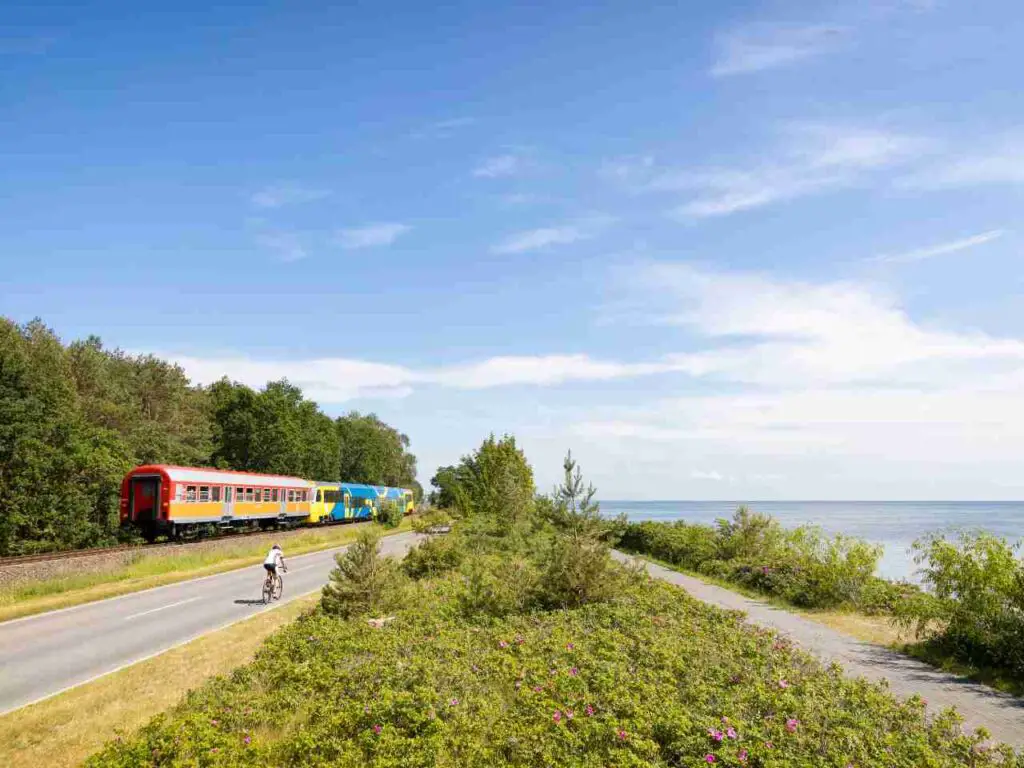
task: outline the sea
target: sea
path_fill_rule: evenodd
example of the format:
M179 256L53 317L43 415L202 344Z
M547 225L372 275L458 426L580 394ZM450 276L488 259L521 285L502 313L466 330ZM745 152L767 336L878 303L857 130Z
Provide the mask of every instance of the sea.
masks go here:
M601 514L609 516L624 514L631 520L654 520L661 521L684 520L689 522L712 523L718 518L730 518L741 503L755 511L771 515L788 527L810 524L819 526L827 533L853 535L884 546L884 553L879 563L878 575L888 579L919 581L911 549L913 542L924 535L935 531L951 533L964 529L983 529L1014 542L1024 536L1024 501L983 502L915 501L755 501L748 502L708 501L623 501L609 500L600 502Z

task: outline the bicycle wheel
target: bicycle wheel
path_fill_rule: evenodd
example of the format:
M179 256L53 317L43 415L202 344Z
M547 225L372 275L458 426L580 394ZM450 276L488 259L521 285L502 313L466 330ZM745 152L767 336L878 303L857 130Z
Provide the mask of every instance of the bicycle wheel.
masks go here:
M274 585L269 576L264 582L262 595L263 601L265 604L270 602L274 594Z
M277 576L275 588L274 593L274 599L279 600L283 593L283 580L281 576Z

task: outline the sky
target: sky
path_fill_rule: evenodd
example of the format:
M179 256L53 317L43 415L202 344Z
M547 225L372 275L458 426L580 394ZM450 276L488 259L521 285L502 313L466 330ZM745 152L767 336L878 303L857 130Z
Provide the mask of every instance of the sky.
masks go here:
M571 448L600 497L626 499L1024 499L1024 98L1024 13L1016 0L893 0L679 3L458 2L62 3L15 1L0 5L0 313L21 322L40 317L67 341L96 333L109 346L171 358L198 384L228 377L255 386L286 376L333 415L370 410L410 435L425 485L438 465L455 462L491 432L515 434L544 490L557 481L564 452Z

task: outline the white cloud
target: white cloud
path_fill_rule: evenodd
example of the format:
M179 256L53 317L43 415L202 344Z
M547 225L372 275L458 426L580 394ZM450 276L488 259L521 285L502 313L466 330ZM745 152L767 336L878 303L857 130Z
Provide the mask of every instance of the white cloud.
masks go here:
M771 24L752 24L720 36L717 42L718 55L710 74L719 77L756 72L791 64L835 50L840 44L847 30L841 27L829 25Z
M990 230L976 235L905 252L893 254L885 254L869 258L869 262L894 263L908 263L921 261L948 254L970 249L997 240L1007 233L1003 230Z
M476 177L487 178L494 178L511 176L516 174L520 170L521 164L520 158L512 154L506 154L490 157L485 159L473 169L472 175Z
M923 324L910 318L895 299L867 285L851 282L814 283L774 279L756 274L707 272L680 265L652 265L643 270L636 288L646 305L661 298L667 313L660 319L691 331L696 351L666 358L715 390L611 409L577 422L573 433L605 450L631 456L638 464L661 457L682 477L688 464L710 456L723 476L756 483L755 475L801 478L787 493L791 498L826 490L828 496L876 498L877 488L898 489L899 495L928 495L928 488L949 487L946 493L971 494L967 487L997 495L1019 493L1024 486L1014 468L1024 457L1024 340Z
M615 222L615 218L604 214L595 214L555 226L544 227L513 233L491 247L492 253L511 254L548 249L554 246L571 244L576 242L593 238Z
M446 386L467 389L478 389L519 384L550 386L576 381L601 381L650 375L679 370L679 363L665 361L634 363L595 360L584 354L569 355L515 356L495 357L479 362L439 370L426 375L429 380Z
M1013 137L997 142L993 146L967 153L947 152L943 158L932 166L897 180L897 186L908 189L936 190L997 184L1024 184L1024 138Z
M307 257L308 253L299 236L294 233L280 231L276 232L266 232L255 235L257 244L276 253L280 260L286 262L298 261Z
M510 254L548 248L555 245L566 245L584 239L590 236L575 226L565 225L539 228L514 234L492 247L493 253Z
M391 222L370 224L360 227L340 230L336 235L335 242L344 249L356 249L391 245L401 236L412 228L404 224Z
M724 475L717 471L692 470L690 474L691 479L700 480L707 480L719 482L726 480Z
M309 202L325 198L333 194L328 190L315 188L294 184L280 184L266 187L254 193L251 197L252 204L258 208L269 209L277 208L289 205Z
M786 128L781 144L765 153L770 158L747 167L699 169L663 172L653 175L646 187L652 192L688 192L693 195L674 212L689 219L726 215L812 194L830 191L862 183L881 170L907 162L929 150L932 143L923 138L870 127L817 124L792 124Z

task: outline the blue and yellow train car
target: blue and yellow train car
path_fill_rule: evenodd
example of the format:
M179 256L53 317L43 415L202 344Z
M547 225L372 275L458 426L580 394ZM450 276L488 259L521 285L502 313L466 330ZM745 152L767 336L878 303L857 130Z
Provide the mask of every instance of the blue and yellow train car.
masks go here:
M325 524L335 522L370 519L375 518L378 505L378 496L372 487L359 484L332 482L318 482L315 488L310 505L309 523Z

